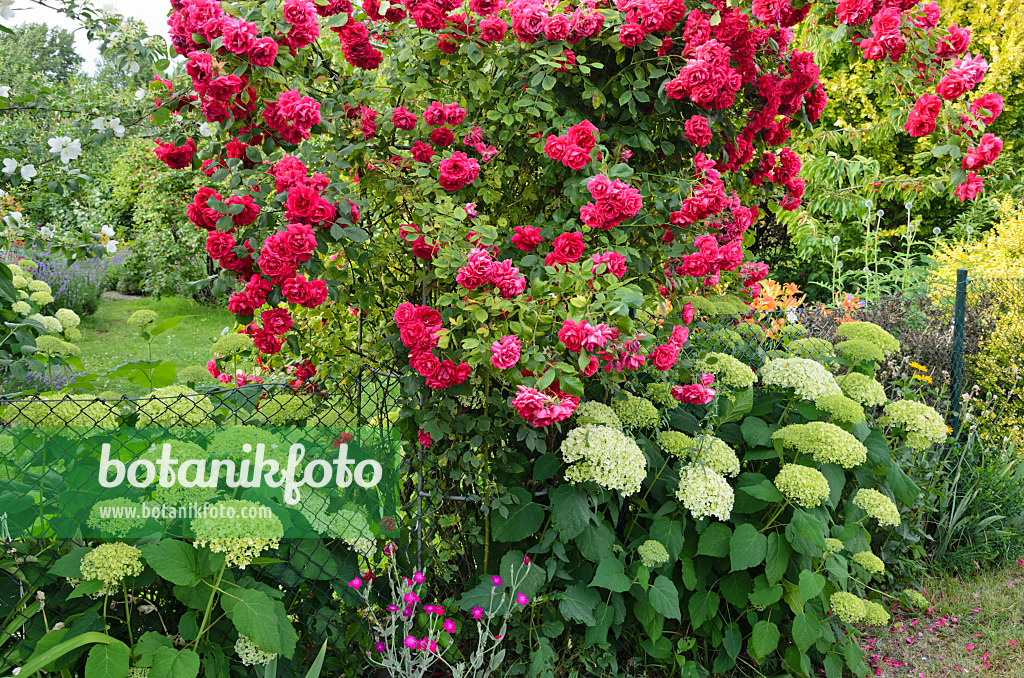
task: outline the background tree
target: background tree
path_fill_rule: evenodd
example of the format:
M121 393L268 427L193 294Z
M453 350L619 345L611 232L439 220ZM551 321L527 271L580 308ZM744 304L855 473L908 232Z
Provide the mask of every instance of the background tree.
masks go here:
M41 77L63 84L79 73L84 60L75 50L73 34L63 28L39 23L26 23L12 28L13 34L0 33L0 84L16 87L36 77Z

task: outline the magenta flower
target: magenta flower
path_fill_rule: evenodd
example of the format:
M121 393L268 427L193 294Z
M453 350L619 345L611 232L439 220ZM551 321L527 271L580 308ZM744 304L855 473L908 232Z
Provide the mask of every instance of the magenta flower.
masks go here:
M446 633L452 634L456 632L457 626L453 620L449 619L445 619L443 623L443 628Z
M404 642L405 647L412 649L417 649L419 646L419 641L413 635L409 635L405 637Z
M394 612L399 610L399 607L395 605L391 605L387 606L388 611Z
M348 586L354 589L358 590L363 585L363 581L360 577L356 577L349 582L348 581Z
M503 582L502 578L499 575L495 575L491 577L491 580L494 586L501 586Z
M404 609L403 608L402 615L407 618L412 617L414 611L414 607L410 605Z
M421 572L414 572L412 579L412 581L418 584L421 584L425 582L425 575Z
M387 648L387 644L383 641L379 641L374 644L375 651L379 653L383 653Z
M423 609L427 614L444 615L445 610L442 607L434 605L424 605Z
M478 606L472 609L471 614L472 618L478 620L483 618L483 609Z
M406 592L403 597L404 602L408 605L412 605L420 601L420 597L414 592Z
M530 602L527 596L522 593L516 593L516 602L522 606L526 606Z

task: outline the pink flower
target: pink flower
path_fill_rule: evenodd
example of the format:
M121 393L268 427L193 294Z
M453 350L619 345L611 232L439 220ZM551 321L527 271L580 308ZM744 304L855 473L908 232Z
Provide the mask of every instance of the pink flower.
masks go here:
M499 340L492 343L491 350L492 353L491 362L494 366L500 369L508 369L514 366L519 360L521 353L521 343L517 336L511 335L506 335Z
M594 375L599 367L599 363L597 358L591 355L589 363L581 372L585 377L590 377Z
M693 385L677 386L672 389L671 394L673 398L682 403L695 404L708 404L713 400L717 390L698 385Z
M445 632L452 634L456 632L457 628L456 622L450 619L446 619L442 626Z
M655 368L661 371L666 371L674 367L678 359L680 351L679 346L674 343L668 343L658 346L653 349L650 356Z
M702 116L696 115L687 120L684 126L686 139L692 144L697 147L704 147L711 143L712 137L712 133L707 119Z
M937 118L942 109L942 101L938 96L927 94L917 100L904 126L905 131L911 136L915 137L926 136L934 131Z
M408 605L412 605L420 601L420 597L414 592L408 592L403 595L403 601Z
M554 250L545 257L545 266L553 266L558 264L573 263L577 262L583 255L585 248L582 232L571 232L564 233L555 238L552 244Z
M967 173L967 180L955 188L955 194L960 201L973 200L981 191L983 187L983 181L976 173L972 171Z
M455 191L473 182L479 174L480 168L478 161L469 157L461 151L454 151L452 155L440 161L439 165L440 171L439 182L442 188L448 191Z
M377 641L374 645L374 650L379 653L385 652L387 648L386 642L382 641Z
M413 635L409 635L405 637L404 642L405 647L411 649L419 649L419 641Z
M963 158L962 165L964 169L979 169L992 163L998 158L1003 147L1003 143L1001 139L990 133L986 133L980 139L977 145L969 150L966 156Z
M427 431L420 429L418 433L418 440L424 449L429 449L434 441L431 435Z
M532 252L543 240L538 227L528 225L526 226L518 226L514 228L514 234L512 238L513 245L524 252Z
M617 252L606 252L600 255L596 254L592 257L593 264L591 272L597 275L611 274L621 279L626 273L627 269L624 256ZM604 265L604 270L599 273L599 269Z
M495 575L491 577L491 581L494 586L501 586L503 582L502 578L498 575Z
M348 582L348 586L354 589L358 589L363 585L363 580L357 577Z
M484 615L484 612L482 608L477 606L472 609L471 614L472 618L476 620L482 619Z
M524 606L528 605L530 601L527 596L522 593L516 593L516 601L519 605Z
M424 573L418 571L413 573L412 580L414 583L421 584L425 582L425 577Z
M689 337L689 328L684 325L678 325L673 328L670 340L670 342L680 347L685 344Z

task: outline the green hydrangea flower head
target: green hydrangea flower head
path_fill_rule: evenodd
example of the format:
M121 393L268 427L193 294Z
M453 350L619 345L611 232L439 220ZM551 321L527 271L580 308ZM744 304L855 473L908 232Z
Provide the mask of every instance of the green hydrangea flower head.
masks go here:
M66 357L80 354L79 347L58 337L51 335L43 335L36 338L35 343L39 352L50 357Z
M796 395L805 400L813 401L825 395L843 394L832 374L821 363L808 359L795 357L768 360L760 369L761 380L765 385L793 389Z
M691 437L681 432L675 431L663 431L657 434L657 443L666 454L685 460L696 450L696 443Z
M212 350L214 354L218 354L224 357L229 357L254 350L254 341L249 335L236 332L231 332L219 338L213 345Z
M851 424L866 421L864 409L858 402L844 395L827 395L815 400L815 406L829 415L834 421Z
M80 325L81 319L73 310L66 308L61 308L56 311L55 316L65 330L71 328L76 328Z
M712 352L706 354L697 361L695 369L703 373L716 375L716 385L720 383L728 387L736 389L743 389L752 385L756 379L756 374L750 367L734 357L723 353Z
M864 600L850 593L840 591L832 594L830 597L830 606L834 613L843 621L850 624L860 623L865 620L867 613Z
M28 271L32 271L38 268L38 263L30 259L26 258L22 258L17 261L15 265L9 265L9 267L13 269L16 265L20 269Z
M126 678L148 678L150 670L150 667L132 667L129 672Z
M639 546L637 550L643 565L648 568L652 568L660 566L668 562L669 555L665 547L658 541L649 539Z
M809 454L819 463L835 463L846 469L851 469L865 462L867 458L867 448L852 434L829 422L811 422L804 424L790 424L772 435L772 439L781 441L784 447L792 449L801 454Z
M775 331L775 337L784 342L791 342L800 338L806 334L806 328L801 323L791 323L787 321L787 323Z
M253 423L263 423L273 425L285 425L293 422L305 420L313 413L316 402L312 394L285 391L276 393L269 398L259 403L258 409L254 412Z
M87 526L119 538L128 536L132 530L142 527L147 521L140 517L131 516L131 512L135 509L136 515L141 511L142 505L126 498L116 498L97 502L91 509L87 522ZM106 512L120 511L122 515L102 515Z
M828 482L824 475L816 469L796 464L789 463L784 465L775 478L774 484L785 497L796 504L809 509L820 505L829 500L830 490Z
M564 461L571 465L564 476L570 483L594 482L610 490L619 490L624 497L638 492L647 474L646 459L634 440L618 429L599 425L589 425L576 428L569 432L560 449Z
M33 292L28 297L30 301L40 306L44 306L54 302L54 297L49 292L43 291L39 291Z
M139 411L138 427L156 426L169 427L207 425L211 423L214 406L208 398L183 385L171 385L153 390L152 395L138 399Z
M841 540L834 538L825 538L825 554L831 554L838 553L844 550L845 546Z
M20 276L24 277L25 275L24 267L23 267L18 264L7 264L7 265L13 276Z
M660 415L653 403L645 398L638 397L624 391L625 398L612 400L611 407L625 428L649 429L657 426L660 421Z
M710 300L703 296L694 295L692 296L685 296L677 299L681 307L688 303L692 305L693 309L700 314L707 316L713 316L718 314L719 310Z
M888 402L883 386L871 376L856 372L850 372L839 377L837 382L845 395L866 408L870 408L882 405Z
M44 292L48 294L52 294L52 289L45 281L39 280L31 280L26 287L31 292Z
M911 606L917 609L926 609L930 607L930 603L926 597L920 592L914 589L904 589L903 595Z
M146 329L150 325L156 321L158 315L155 311L148 309L142 309L134 312L128 319L127 323L130 327L140 332Z
M870 342L859 339L851 339L837 343L835 347L842 355L845 358L855 364L866 364L872 367L876 367L879 362L885 359L885 354L878 346Z
M13 311L22 316L28 316L31 312L31 306L27 302L23 301L16 301L11 307Z
M177 506L188 505L194 503L201 504L217 496L217 488L199 486L185 487L176 483L169 487L164 487L155 480L151 487L153 488L151 494L153 500L160 503ZM167 441L171 446L171 457L178 460L178 467L190 460L205 462L209 459L208 452L195 443L173 439ZM160 458L163 452L163 441L153 445L140 457L154 463Z
M63 332L64 328L61 322L55 316L42 316L41 321L45 327L47 332L51 334L59 334Z
M680 405L671 394L673 385L665 382L653 382L645 385L645 392L647 396L655 405L668 409L672 409Z
M136 547L120 542L100 544L84 556L81 562L81 572L84 580L100 580L110 587L118 585L127 577L132 577L140 575L144 568L141 559L141 551Z
M882 525L894 527L900 525L901 520L898 508L892 500L877 490L861 488L854 497L853 501L854 505L864 510L871 517L875 519Z
M619 418L613 409L607 405L594 401L586 401L580 403L574 414L576 421L579 426L595 425L603 425L618 429L622 429L622 424Z
M737 332L729 328L719 327L715 327L700 333L691 334L691 339L696 338L695 344L702 349L709 349L718 352L730 354L735 353L743 342L743 337Z
M740 471L740 463L736 452L725 442L714 436L701 435L694 438L694 445L696 449L691 451L691 458L705 465L720 474L727 477L736 477Z
M78 396L65 395L59 396L34 397L10 403L5 413L14 426L34 426L50 428L113 428L119 425L118 411L115 403L109 403L92 396Z
M870 551L863 551L852 555L851 560L859 565L872 574L882 574L886 571L884 563L880 558Z
M247 666L261 665L262 666L268 664L278 654L265 652L259 649L251 639L244 635L240 634L235 644L235 651L242 663Z
M834 348L832 343L816 337L811 337L807 338L799 338L792 341L786 346L787 351L793 356L808 359L815 359L829 357L834 357L835 353Z
M197 365L190 365L178 369L175 376L175 383L182 385L192 384L197 385L213 384L217 383L205 366Z
M836 331L837 334L848 339L866 341L875 345L887 355L900 349L901 344L894 336L876 324L864 321L852 321L850 322L842 323Z
M280 464L287 463L288 454L280 438L271 432L261 428L247 425L225 427L214 434L209 446L209 457L216 459L232 459L236 460L253 459L259 444L264 445L264 458L269 459L274 459ZM247 453L243 449L246 444L251 446L251 451Z
M81 331L77 328L71 327L73 328L66 328L64 331L64 335L67 340L73 343L82 340L82 335Z
M763 344L767 338L767 332L764 326L758 323L750 322L743 322L736 325L735 330L744 339L748 341L753 341L759 344Z
M865 612L864 623L870 626L877 627L889 625L890 616L886 609L881 605L875 602L864 600Z
M16 289L22 290L27 288L30 280L30 278L28 278L23 275L15 274L13 277L13 283Z
M196 538L195 547L207 546L214 553L225 553L228 567L238 567L243 569L264 551L277 548L284 533L280 519L271 512L268 517L266 507L250 501L231 499L211 505L210 510L192 520L191 526Z
M898 428L905 432L907 445L917 450L924 450L929 448L933 445L945 442L947 435L946 423L940 414L933 408L918 402L907 400L899 400L887 404L884 409L884 415L878 420L881 424Z
M695 519L713 516L722 521L729 519L734 503L734 491L723 476L707 466L689 463L680 470L680 483L676 493L677 498Z

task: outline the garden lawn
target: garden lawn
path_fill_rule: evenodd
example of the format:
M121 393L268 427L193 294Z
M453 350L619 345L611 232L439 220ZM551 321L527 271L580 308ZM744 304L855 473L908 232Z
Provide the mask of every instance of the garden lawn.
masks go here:
M80 343L83 365L88 372L102 372L111 370L128 361L149 359L149 349L137 331L127 325L127 320L136 310L149 309L158 313L158 323L174 316L186 316L178 326L154 338L152 345L153 360L170 360L180 369L190 365L204 365L212 356L210 348L213 339L218 336L224 327L234 327L235 321L226 309L212 305L204 305L183 297L166 297L160 299L148 298L125 300L102 298L97 313L82 320L80 327L83 336ZM143 390L137 385L122 379L113 379L106 382L105 387L130 395L140 395Z
M934 605L930 610L915 612L892 610L893 624L890 628L869 630L862 641L867 657L876 657L869 675L923 678L943 678L957 676L983 676L987 678L1019 678L1024 676L1024 560L1007 568L963 577L953 575L931 578L925 582L927 597Z

